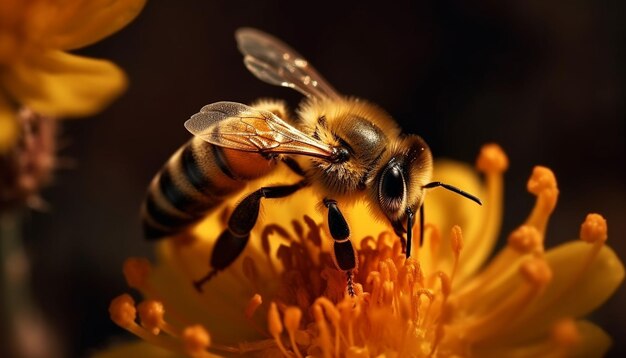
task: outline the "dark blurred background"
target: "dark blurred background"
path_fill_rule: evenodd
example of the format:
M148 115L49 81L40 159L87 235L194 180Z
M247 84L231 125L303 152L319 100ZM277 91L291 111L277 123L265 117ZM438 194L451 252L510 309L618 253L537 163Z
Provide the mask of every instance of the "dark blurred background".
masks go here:
M341 92L373 100L391 113L407 131L423 135L436 156L473 162L482 143L498 142L510 156L510 168L506 176L505 222L501 240L526 218L533 204L533 197L526 192L525 185L534 164L550 166L558 178L561 196L548 230L548 247L576 238L586 213L599 212L609 220L609 243L626 261L626 159L624 101L624 1L542 1L410 1L369 4L364 2L224 1L152 1L129 27L80 53L112 60L126 71L131 81L128 93L95 118L63 122L61 156L75 161L75 168L57 171L55 182L42 195L51 205L50 212L29 214L25 229L35 298L61 342L62 356L84 356L126 336L109 320L107 309L111 298L127 290L121 273L122 261L129 256L152 256L153 247L142 239L137 213L147 184L166 159L190 137L182 123L205 104L221 100L250 102L260 97L284 98L295 107L301 98L298 93L264 84L246 71L232 35L237 27L253 26L274 34L296 48ZM626 290L623 285L616 294L590 317L614 338L613 356L625 356Z

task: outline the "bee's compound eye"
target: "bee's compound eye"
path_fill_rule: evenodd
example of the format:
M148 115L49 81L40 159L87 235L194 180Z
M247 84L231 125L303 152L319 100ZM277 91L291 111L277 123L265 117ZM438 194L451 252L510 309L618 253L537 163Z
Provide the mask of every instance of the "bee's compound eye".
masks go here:
M389 167L383 173L380 185L380 194L382 198L387 200L402 199L405 193L405 183L402 171L398 166L394 165Z

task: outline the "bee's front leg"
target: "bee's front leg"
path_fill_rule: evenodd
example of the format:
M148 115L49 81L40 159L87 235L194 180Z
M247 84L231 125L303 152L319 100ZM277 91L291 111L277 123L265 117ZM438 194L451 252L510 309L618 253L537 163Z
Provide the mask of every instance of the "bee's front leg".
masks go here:
M249 239L249 235L257 220L260 208L260 203L262 198L284 198L294 193L309 184L306 180L301 180L295 184L267 187L263 187L250 194L239 203L231 214L228 223L228 227L221 233L216 242L211 255L210 263L212 270L202 278L193 282L194 286L198 291L202 291L202 286L220 271L231 265L239 256L244 249Z
M350 296L355 296L353 284L353 272L358 266L358 259L354 248L350 240L350 230L347 222L339 209L335 200L325 198L323 202L328 209L328 222L330 234L334 240L333 247L333 257L335 264L339 270L346 272L347 278L347 289Z

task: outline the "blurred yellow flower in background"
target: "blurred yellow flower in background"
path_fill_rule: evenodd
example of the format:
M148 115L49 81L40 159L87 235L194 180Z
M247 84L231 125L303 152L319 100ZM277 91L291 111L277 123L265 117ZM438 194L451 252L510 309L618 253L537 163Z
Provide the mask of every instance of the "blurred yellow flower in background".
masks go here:
M92 44L121 29L137 16L145 4L145 0L2 0L0 4L0 210L17 207L24 203L33 208L45 208L45 203L38 196L39 189L48 182L57 163L56 156L56 119L66 117L76 117L93 115L102 109L125 90L127 82L124 72L110 61L79 56L66 52Z
M481 208L441 190L428 193L425 240L407 261L398 240L385 225L372 220L365 206L357 205L348 214L360 264L355 275L356 297L347 295L345 275L335 268L329 253L330 240L322 214L314 210L305 214L293 208L315 208L315 195L306 189L292 197L265 206L262 226L258 224L242 257L197 292L191 283L206 273L213 242L225 224L226 210L212 214L187 238L173 238L159 243L157 266L142 258L129 258L123 266L128 285L140 292L144 300L137 305L128 293L113 299L110 308L111 319L146 342L115 347L96 355L100 358L144 356L178 356L207 357L242 354L272 357L439 357L462 356L493 357L516 356L523 357L602 356L610 345L610 339L600 328L582 318L609 298L624 278L624 267L615 253L604 244L607 238L607 223L599 214L590 214L581 225L580 239L546 251L544 244L547 224L559 196L555 177L547 167L535 167L527 188L538 199L529 217L508 238L507 244L488 261L497 239L502 215L503 174L509 162L498 145L484 146L477 162L477 169L485 174L484 186L471 168L455 162L437 162L434 179L449 182L479 195L485 204ZM289 180L288 172L263 180L272 182Z
M20 107L25 107L43 116L62 117L88 116L98 112L126 88L127 81L123 71L109 61L74 55L66 52L92 44L121 29L136 17L145 4L145 0L1 0L0 5L0 154L5 152L15 144L19 135L19 124L15 117Z
M0 330L6 334L6 340L0 344L0 356L47 356L54 350L53 335L30 299L30 286L26 270L14 268L25 266L28 261L22 246L20 221L24 204L32 208L44 208L44 202L38 196L39 189L50 180L53 169L59 165L56 156L56 120L65 117L89 116L101 110L126 89L128 82L123 71L114 64L106 60L83 57L67 52L92 44L121 29L137 16L147 0L0 0L0 249L0 290L3 304L0 308Z

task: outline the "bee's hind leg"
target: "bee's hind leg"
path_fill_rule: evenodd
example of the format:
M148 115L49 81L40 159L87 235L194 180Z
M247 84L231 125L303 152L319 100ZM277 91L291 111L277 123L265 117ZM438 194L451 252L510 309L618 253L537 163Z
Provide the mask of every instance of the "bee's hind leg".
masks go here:
M239 256L244 249L249 239L249 235L257 220L260 207L260 202L262 198L281 198L286 197L294 193L298 190L308 185L304 179L294 184L268 187L263 187L250 194L239 203L232 212L228 221L228 227L221 233L216 242L211 255L210 262L212 269L209 273L199 280L194 281L194 286L198 291L202 291L202 286L212 278L220 271L231 265Z
M353 271L357 269L358 265L358 260L356 252L349 238L350 234L350 230L347 222L339 209L335 200L329 199L324 199L324 204L328 209L328 222L330 234L334 240L332 255L334 262L338 269L346 273L348 294L353 298L355 294L353 284Z

